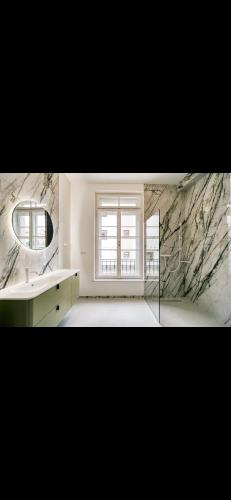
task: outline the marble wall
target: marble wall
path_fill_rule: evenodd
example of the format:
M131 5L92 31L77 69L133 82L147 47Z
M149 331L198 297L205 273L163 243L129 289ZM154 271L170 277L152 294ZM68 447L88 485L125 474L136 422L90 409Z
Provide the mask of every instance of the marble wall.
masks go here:
M198 302L205 306L209 311L216 313L217 317L227 325L231 326L231 277L230 254L230 232L228 222L228 206L230 198L230 174L224 173L208 174L201 179L191 188L185 194L184 221L184 246L185 252L190 261L185 270L185 290L184 295L189 298L194 302Z
M59 249L58 242L59 220L59 175L55 173L0 173L0 289L25 280L25 262L29 262L29 266L39 273L40 275L52 270L58 269L58 253ZM12 228L12 214L16 205L20 202L31 200L45 203L48 211L52 219L54 231L54 236L51 245L46 249L42 251L34 251L28 250L18 241Z
M229 208L231 187L230 180L230 174L220 173L212 173L196 177L192 184L192 177L187 176L186 183L181 183L180 190L176 187L169 186L145 185L145 221L158 210L160 210L160 255L170 254L171 258L161 257L160 276L160 293L163 298L187 297L194 302L200 303L216 315L226 326L231 326L231 208ZM171 273L171 271L177 268L179 257L179 236L182 236L182 250L181 259L190 262L181 264L178 271ZM157 296L157 283L145 282L146 294L150 295L150 287Z
M207 174L201 173L188 173L177 186L177 190L179 191L183 189L187 189L192 186L195 182Z
M178 266L179 248L179 236L181 227L184 204L184 193L178 193L176 186L160 185L145 185L145 222L156 212L160 211L160 252L161 256L166 255L171 255L171 257L161 257L160 262L160 295L164 298L174 298L184 295L184 268L182 265L179 271L173 272ZM158 297L159 291L159 283L150 280L145 282L145 296L153 294Z

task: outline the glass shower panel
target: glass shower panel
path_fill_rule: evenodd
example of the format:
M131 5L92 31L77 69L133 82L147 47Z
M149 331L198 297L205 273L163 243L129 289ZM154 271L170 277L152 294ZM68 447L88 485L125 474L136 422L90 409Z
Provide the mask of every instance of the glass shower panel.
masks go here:
M160 210L154 214L146 221L145 226L145 293L144 291L145 299L159 323L160 321Z

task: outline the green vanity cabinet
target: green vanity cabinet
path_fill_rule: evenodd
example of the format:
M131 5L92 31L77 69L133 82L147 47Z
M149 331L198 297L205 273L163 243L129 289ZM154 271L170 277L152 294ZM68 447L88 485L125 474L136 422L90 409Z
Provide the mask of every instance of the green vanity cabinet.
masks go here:
M33 313L32 312L33 322L33 326L41 327L50 326L57 326L71 307L72 307L72 278L69 278L47 292L41 295L32 301Z
M74 275L31 300L0 300L0 326L9 326L44 327L56 327L62 320L66 314L79 297L79 274L77 273Z
M0 300L0 326L13 327L17 327L32 326L31 306L30 301L20 300Z
M71 279L71 289L72 305L74 304L79 297L80 281L79 276L80 275L76 273Z

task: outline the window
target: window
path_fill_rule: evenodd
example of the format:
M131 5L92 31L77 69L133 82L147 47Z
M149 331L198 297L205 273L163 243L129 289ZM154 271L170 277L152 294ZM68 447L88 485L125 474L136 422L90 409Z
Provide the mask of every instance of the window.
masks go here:
M123 236L125 237L129 237L130 235L130 231L126 229L126 230L123 231Z
M21 204L20 208L16 208L14 212L14 228L19 239L26 247L31 249L38 250L44 249L47 245L47 215L45 209L34 208L33 206L27 207L26 203Z
M145 259L146 277L147 279L152 278L159 278L159 257L160 251L159 253L160 239L160 215L158 212L149 218L145 225Z
M107 238L107 230L101 230L101 237L103 238Z
M95 255L96 263L95 268L96 270L95 275L96 279L141 279L143 276L143 231L141 201L141 195L134 195L98 194L96 197L96 251Z
M125 259L129 259L130 257L130 252L123 252L123 258Z

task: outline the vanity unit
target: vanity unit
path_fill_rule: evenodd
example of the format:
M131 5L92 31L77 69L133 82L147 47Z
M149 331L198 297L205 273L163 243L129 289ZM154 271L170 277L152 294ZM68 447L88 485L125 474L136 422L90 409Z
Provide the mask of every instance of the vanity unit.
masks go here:
M38 278L31 282L10 287L0 291L0 326L27 327L56 327L62 320L66 314L79 297L79 285L80 273L78 269L75 270L58 270Z

